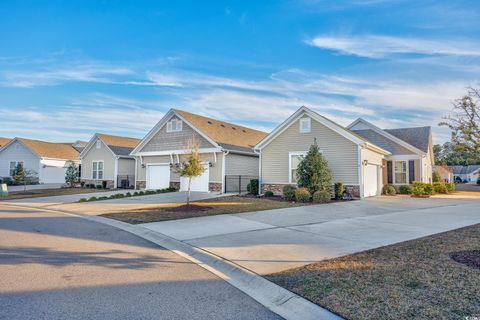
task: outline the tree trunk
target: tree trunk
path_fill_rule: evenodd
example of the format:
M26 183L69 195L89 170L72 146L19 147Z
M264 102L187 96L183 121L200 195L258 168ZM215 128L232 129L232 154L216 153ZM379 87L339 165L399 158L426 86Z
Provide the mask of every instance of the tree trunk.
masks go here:
M189 178L189 183L187 197L187 205L191 204L190 203L191 186L191 182L192 178Z

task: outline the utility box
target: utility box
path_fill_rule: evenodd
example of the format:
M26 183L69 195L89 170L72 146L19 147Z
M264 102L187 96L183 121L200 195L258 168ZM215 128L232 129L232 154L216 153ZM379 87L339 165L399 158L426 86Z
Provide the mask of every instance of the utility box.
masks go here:
M7 197L8 195L8 189L7 184L4 184L4 183L0 185L0 197Z

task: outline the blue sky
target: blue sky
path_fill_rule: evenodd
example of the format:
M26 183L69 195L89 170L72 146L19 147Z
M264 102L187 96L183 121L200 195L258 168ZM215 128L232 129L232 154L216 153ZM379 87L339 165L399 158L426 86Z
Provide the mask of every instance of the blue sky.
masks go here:
M88 140L95 131L142 138L169 108L173 107L265 130L271 130L303 104L345 126L359 116L385 128L432 125L436 143L449 139L449 131L436 125L451 110L451 102L465 93L468 86L479 86L480 64L480 7L479 1L326 0L256 1L4 1L0 5L0 136L18 136L56 141Z

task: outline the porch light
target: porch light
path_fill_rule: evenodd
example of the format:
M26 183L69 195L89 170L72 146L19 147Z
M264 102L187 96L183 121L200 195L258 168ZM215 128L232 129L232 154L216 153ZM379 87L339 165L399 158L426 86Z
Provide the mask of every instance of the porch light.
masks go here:
M363 160L363 165L366 166L368 165L368 160Z

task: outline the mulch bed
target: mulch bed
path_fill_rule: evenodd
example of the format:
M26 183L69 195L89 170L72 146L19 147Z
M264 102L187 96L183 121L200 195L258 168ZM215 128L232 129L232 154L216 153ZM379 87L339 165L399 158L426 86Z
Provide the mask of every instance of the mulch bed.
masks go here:
M192 204L188 204L190 205L184 205L170 208L166 209L166 211L173 212L180 212L184 213L189 212L198 212L207 211L213 208L209 206L203 206Z
M480 269L480 250L466 250L468 251L463 251L453 252L449 254L450 258L457 262L465 265L472 268L479 269Z

